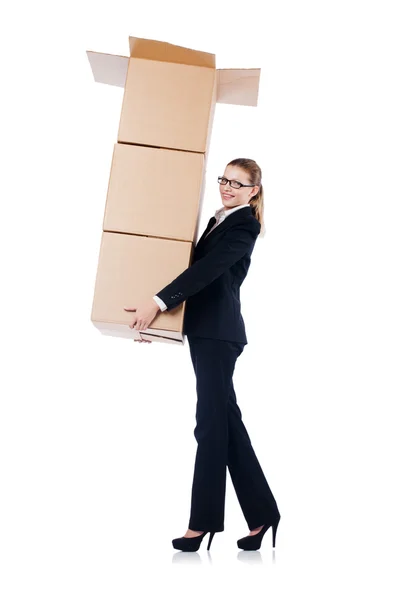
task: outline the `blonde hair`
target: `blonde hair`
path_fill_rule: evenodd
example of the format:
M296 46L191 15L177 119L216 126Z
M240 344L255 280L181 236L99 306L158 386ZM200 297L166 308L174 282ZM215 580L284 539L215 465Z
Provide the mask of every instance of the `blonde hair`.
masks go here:
M264 216L263 218L264 208L263 188L262 181L262 172L258 164L253 159L243 158L237 158L229 162L227 166L235 166L242 169L247 173L250 184L255 185L259 185L259 192L249 200L249 205L253 208L254 214L261 226L259 237L263 238L265 234L266 230L264 223Z

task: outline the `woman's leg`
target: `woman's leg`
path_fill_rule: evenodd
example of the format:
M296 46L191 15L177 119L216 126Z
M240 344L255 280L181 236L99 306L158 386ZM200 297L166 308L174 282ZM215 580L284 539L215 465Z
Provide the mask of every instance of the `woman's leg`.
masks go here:
M197 442L197 447L192 488L190 518L188 528L195 531L224 531L224 514L226 483L226 473L228 458L228 407L230 387L235 364L239 351L235 344L228 341L188 337L194 370L196 375L197 404L196 411L196 426L193 432Z
M242 510L248 526L251 531L265 524L272 522L279 513L276 502L252 446L248 433L242 420L241 411L237 403L233 382L231 381L228 406L228 466L232 482Z

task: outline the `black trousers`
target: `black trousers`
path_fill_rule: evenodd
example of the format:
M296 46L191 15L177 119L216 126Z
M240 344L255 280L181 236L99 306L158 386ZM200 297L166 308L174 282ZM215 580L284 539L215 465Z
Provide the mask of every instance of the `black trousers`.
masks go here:
M244 516L250 530L273 521L275 516L279 515L278 507L256 456L246 429L243 423L241 412L237 402L232 379L236 361L243 351L245 344L220 340L187 336L192 362L196 377L197 402L194 435L198 444L195 461L191 500L191 510L188 528L197 531L223 531L226 484L226 467L228 467L233 485Z

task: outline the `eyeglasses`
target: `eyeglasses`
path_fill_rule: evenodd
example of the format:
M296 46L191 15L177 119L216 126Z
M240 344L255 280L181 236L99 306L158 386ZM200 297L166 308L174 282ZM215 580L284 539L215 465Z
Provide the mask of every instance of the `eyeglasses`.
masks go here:
M230 180L224 177L220 176L218 178L218 183L222 185L226 185L226 183L230 183L230 187L238 189L242 187L255 187L255 184L251 185L252 184L243 184L238 181L234 180Z

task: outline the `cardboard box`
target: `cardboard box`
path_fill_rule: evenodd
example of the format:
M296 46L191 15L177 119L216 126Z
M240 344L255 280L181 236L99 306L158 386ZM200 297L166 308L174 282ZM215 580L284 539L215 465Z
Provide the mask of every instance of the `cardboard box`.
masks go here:
M125 88L130 57L147 59L145 60L167 60L171 62L176 62L176 58L182 50L187 53L189 66L194 64L193 58L196 53L204 61L206 55L208 59L208 65L211 69L215 68L215 55L194 50L159 41L129 36L129 43L130 53L129 57L88 50L86 51L93 75L96 82ZM250 106L257 106L260 76L261 69L257 68L250 68L240 69L216 69L216 103Z
M209 147L216 100L216 73L214 56L211 66L201 66L160 60L136 58L132 55L129 60L118 134L118 141L133 144L141 144L204 153Z
M91 318L92 322L102 334L135 339L141 338L153 341L184 344L183 326L186 302L170 311L159 312L148 328L141 333L129 327L134 313L125 311L123 306L132 307L153 296L189 266L191 262L193 246L191 242L168 240L154 237L106 232L102 233Z
M103 230L108 231L146 235L191 242L196 240L196 226L201 210L205 162L204 154L117 143L114 147L103 225Z

